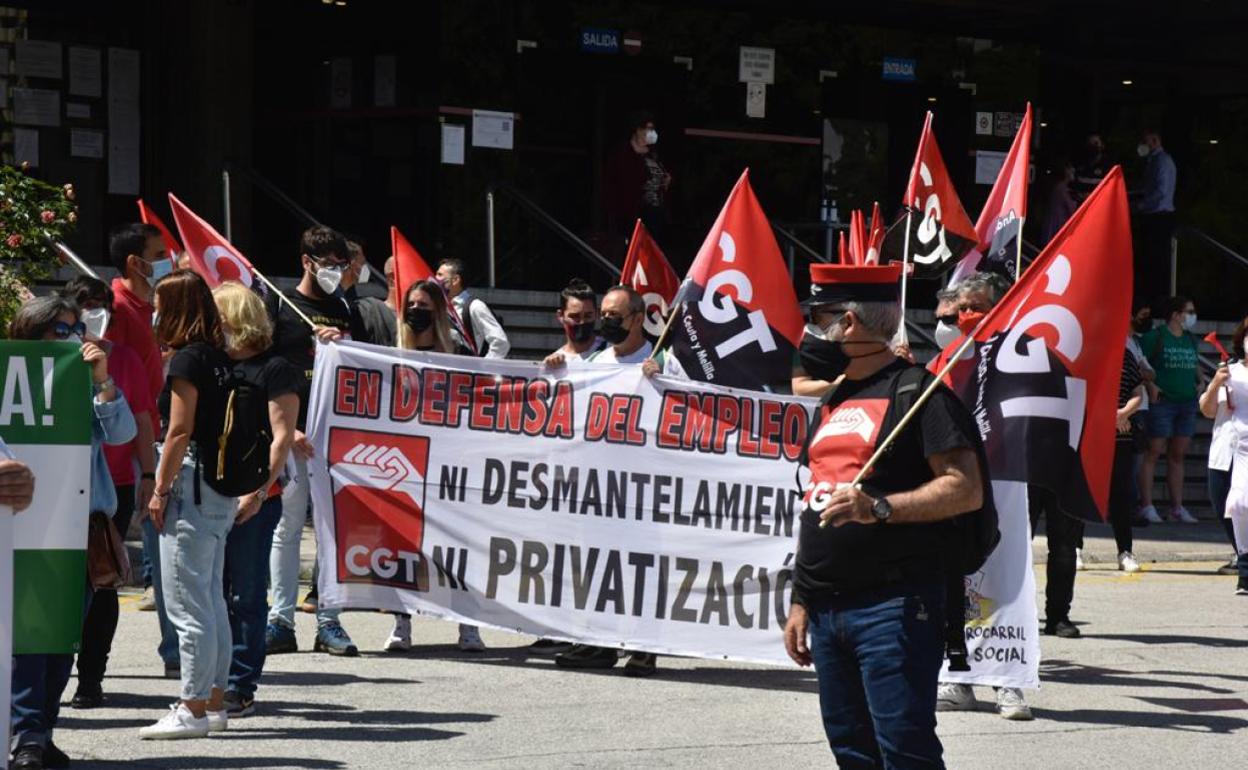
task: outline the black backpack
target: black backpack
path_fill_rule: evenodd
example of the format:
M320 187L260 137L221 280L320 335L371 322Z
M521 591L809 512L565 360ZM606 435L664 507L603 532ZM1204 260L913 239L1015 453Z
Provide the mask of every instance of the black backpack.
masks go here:
M946 543L944 563L959 575L970 575L979 570L1000 541L997 512L993 499L986 455L980 435L970 416L966 414L968 433L974 437L976 455L979 460L983 490L983 504L980 509L960 515L944 522L949 534ZM889 435L935 377L922 366L910 366L893 378L889 407L879 433L881 440ZM809 442L821 423L824 408L835 402L838 388L835 384L832 389L822 397L816 410L800 458L801 465L809 464ZM909 430L902 430L878 462L886 463L902 440L915 440Z
M216 447L202 447L203 480L215 491L225 496L236 497L252 493L261 488L269 478L272 434L269 418L267 390L259 384L258 369L247 361L234 364L223 387L222 416Z

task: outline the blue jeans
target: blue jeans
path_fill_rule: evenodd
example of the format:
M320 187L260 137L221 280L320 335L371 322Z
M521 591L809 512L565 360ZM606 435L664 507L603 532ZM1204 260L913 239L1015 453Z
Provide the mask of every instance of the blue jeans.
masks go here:
M232 651L230 627L223 585L226 540L237 511L237 499L222 496L201 480L199 486L200 503L195 502L196 485L194 467L189 461L183 465L165 511L165 525L160 537L160 553L164 600L169 618L178 634L181 667L182 695L183 700L208 699L213 688L226 689Z
M939 574L923 585L871 592L850 599L834 601L829 607L808 608L810 647L819 684L820 704L825 733L840 768L943 768L942 746L937 736L935 714L938 677L944 655L944 595Z
M1148 420L1148 432L1150 438L1190 437L1194 435L1198 405L1197 399L1186 401L1174 401L1163 399L1149 405Z
M298 598L300 558L300 544L310 498L310 485L306 460L294 458L295 472L283 491L282 500L282 515L274 533L270 562L271 602L268 618L269 623L291 629L295 627L294 615ZM317 616L318 626L338 621L340 610L318 609Z
M250 697L254 694L263 669L266 653L265 635L267 618L267 564L275 529L282 513L281 497L267 499L254 517L231 530L226 541L224 587L233 642L232 660L228 679L229 689Z
M157 651L159 656L167 667L179 666L178 640L176 631L169 620L164 599L160 557L160 537L150 517L145 517L141 523L143 548L147 563L151 570L151 584L153 588L160 633L160 640Z
M11 739L12 749L31 744L45 746L50 742L59 714L61 697L70 679L74 658L73 654L23 654L12 656Z

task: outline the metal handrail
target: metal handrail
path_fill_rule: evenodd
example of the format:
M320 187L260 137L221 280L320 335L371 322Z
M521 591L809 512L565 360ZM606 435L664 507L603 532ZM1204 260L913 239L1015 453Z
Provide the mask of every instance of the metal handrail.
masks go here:
M788 229L780 224L772 223L772 230L785 241L800 250L805 257L810 261L815 262L825 263L829 261L824 255L817 252ZM790 264L790 271L792 274L792 264Z
M227 162L223 170L223 180L227 197L229 193L229 177L230 173L236 173L244 177L256 187L267 194L299 219L309 226L319 226L323 223L316 218L270 180L258 172L253 168L233 162ZM226 209L228 222L229 216L229 205Z
M64 243L58 241L53 244L56 249L61 255L67 263L83 274L98 279L100 278L99 274L92 268Z
M1211 246L1221 253L1223 257L1244 267L1248 267L1248 258L1245 257L1201 230L1190 226L1181 226L1175 232L1174 237L1185 234L1194 236Z
M494 287L496 256L494 238L494 193L504 193L520 205L521 209L551 230L569 244L584 258L600 267L612 275L617 276L621 275L621 268L615 265L582 239L544 210L540 205L509 183L497 183L491 187L487 195L488 230L490 234L488 246L490 285Z

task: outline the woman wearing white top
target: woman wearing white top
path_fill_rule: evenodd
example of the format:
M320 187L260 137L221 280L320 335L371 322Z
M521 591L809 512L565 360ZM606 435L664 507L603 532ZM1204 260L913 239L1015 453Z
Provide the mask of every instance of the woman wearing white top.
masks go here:
M1228 526L1228 536L1238 555L1238 575L1237 594L1248 595L1248 522L1248 367L1243 360L1245 333L1248 329L1248 318L1237 326L1232 338L1233 351L1240 359L1219 368L1198 402L1203 415L1215 420L1208 460L1208 486L1215 512L1221 515Z

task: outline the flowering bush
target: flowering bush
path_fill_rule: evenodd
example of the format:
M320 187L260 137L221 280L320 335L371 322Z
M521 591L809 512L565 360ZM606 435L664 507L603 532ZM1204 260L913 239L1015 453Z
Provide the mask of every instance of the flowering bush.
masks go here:
M59 263L59 256L54 244L65 239L75 226L77 215L73 186L68 184L58 188L27 175L24 163L21 169L0 164L0 336L6 331L9 321L36 281L50 277Z

